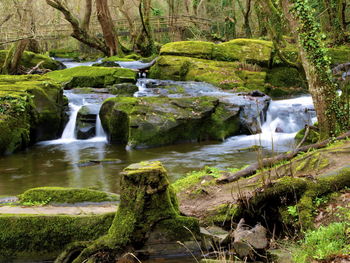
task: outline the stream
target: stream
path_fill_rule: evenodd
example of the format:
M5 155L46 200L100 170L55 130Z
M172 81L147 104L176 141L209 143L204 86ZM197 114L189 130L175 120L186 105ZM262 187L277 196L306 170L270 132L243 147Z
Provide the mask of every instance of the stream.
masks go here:
M316 119L311 97L307 95L283 100L271 101L266 116L261 117L261 133L254 135L241 135L231 137L221 142L213 142L187 143L146 149L128 150L121 146L111 145L107 143L106 137L98 117L96 119L94 137L87 139L77 139L76 122L78 111L85 106L93 108L97 113L103 101L111 95L101 93L95 94L78 94L73 91L64 91L69 100L69 120L60 139L42 142L24 151L0 158L0 195L17 195L30 188L42 186L85 187L90 187L111 192L119 193L119 172L131 163L150 160L159 160L166 166L172 182L183 176L189 171L201 169L207 166L215 166L221 168L238 168L256 162L259 154L249 148L255 145L262 146L262 152L263 156L289 151L295 147L294 137L297 131L303 128L305 124L313 123ZM171 97L202 95L220 97L227 101L240 99L235 94L221 91L209 84L196 82L179 82L139 79L138 83L139 91L133 96L154 96L165 95ZM140 62L123 62L120 66L136 69L145 65ZM164 89L161 87L169 84L181 87L181 94ZM83 65L92 65L93 63L80 63L62 60L67 67ZM82 165L85 160L106 160L102 163L93 165Z

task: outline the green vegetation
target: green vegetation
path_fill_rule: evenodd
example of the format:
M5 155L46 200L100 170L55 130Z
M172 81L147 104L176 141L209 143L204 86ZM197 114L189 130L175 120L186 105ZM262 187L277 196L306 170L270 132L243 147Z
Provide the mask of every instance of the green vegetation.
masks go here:
M66 88L85 87L103 87L124 82L130 82L135 83L137 73L134 71L129 69L119 68L95 67L84 66L76 67L48 73L45 76L65 85Z
M110 214L87 216L74 216L58 215L54 216L38 215L0 215L0 240L1 244L0 249L0 261L9 262L13 259L19 258L26 259L41 259L45 260L49 258L55 258L59 253L63 247L71 242L82 241L88 241L93 240L106 233L112 223L115 213Z
M26 191L18 196L20 203L24 205L33 204L33 205L38 204L61 203L69 203L92 202L96 202L119 201L119 196L117 195L95 190L80 188L74 188L52 187L42 187L30 189Z
M305 238L301 241L299 246L293 252L293 260L297 263L307 263L313 260L321 261L322 260L332 259L332 256L342 255L349 255L350 251L350 243L349 236L350 226L349 222L344 222L340 223L332 223L327 226L322 226L315 230L309 231L305 234Z

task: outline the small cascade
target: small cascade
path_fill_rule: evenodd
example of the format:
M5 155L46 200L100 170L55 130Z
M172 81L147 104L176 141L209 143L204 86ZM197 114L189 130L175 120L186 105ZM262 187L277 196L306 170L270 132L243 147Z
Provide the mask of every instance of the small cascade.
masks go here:
M71 110L69 120L65 128L61 137L61 139L65 139L72 140L76 139L76 137L75 130L77 117L78 113L82 106L76 105L72 103L70 103L69 106Z
M95 137L99 138L104 137L102 138L106 138L106 134L102 126L101 120L99 116L99 113L96 118L96 135Z

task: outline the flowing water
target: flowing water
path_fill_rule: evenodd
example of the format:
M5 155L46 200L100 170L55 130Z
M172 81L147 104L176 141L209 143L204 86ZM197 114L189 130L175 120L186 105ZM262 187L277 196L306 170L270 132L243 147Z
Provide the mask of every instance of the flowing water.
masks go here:
M257 153L248 148L254 145L259 145L263 147L263 154L267 155L287 151L295 147L294 136L307 123L315 122L315 114L313 110L312 100L310 96L304 96L287 100L271 101L265 118L261 118L262 125L261 127L262 133L255 135L243 135L231 137L222 142L208 142L180 144L155 148L134 150L127 150L123 147L108 144L98 116L96 120L96 130L95 137L85 140L76 140L76 119L79 109L84 106L94 106L99 108L103 100L110 96L105 94L77 94L72 91L64 91L69 100L69 119L61 138L52 141L42 142L24 151L0 158L0 195L16 195L30 188L42 186L91 187L117 193L119 192L119 172L131 163L149 160L159 160L165 165L169 172L172 181L184 176L186 172L203 168L205 166L230 167L237 168L257 161ZM134 96L155 96L164 95L174 97L201 95L215 96L228 101L233 100L239 104L243 97L230 93L220 91L211 85L203 83L189 82L168 82L172 88L164 89L157 80L142 79L138 82L139 90ZM91 160L102 160L108 158L108 162L91 166L83 164ZM63 62L70 67L81 65L81 63L69 62ZM126 67L139 67L139 61L136 65L132 63L122 64ZM181 93L172 90L174 85L181 88ZM148 86L152 82L153 87Z

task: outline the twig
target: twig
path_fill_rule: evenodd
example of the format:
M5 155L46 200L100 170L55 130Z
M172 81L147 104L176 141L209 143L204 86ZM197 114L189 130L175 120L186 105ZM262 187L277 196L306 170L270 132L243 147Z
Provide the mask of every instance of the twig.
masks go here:
M299 148L303 145L309 134L310 129L309 125L305 125L305 132L304 136L300 142L297 146L296 148Z

